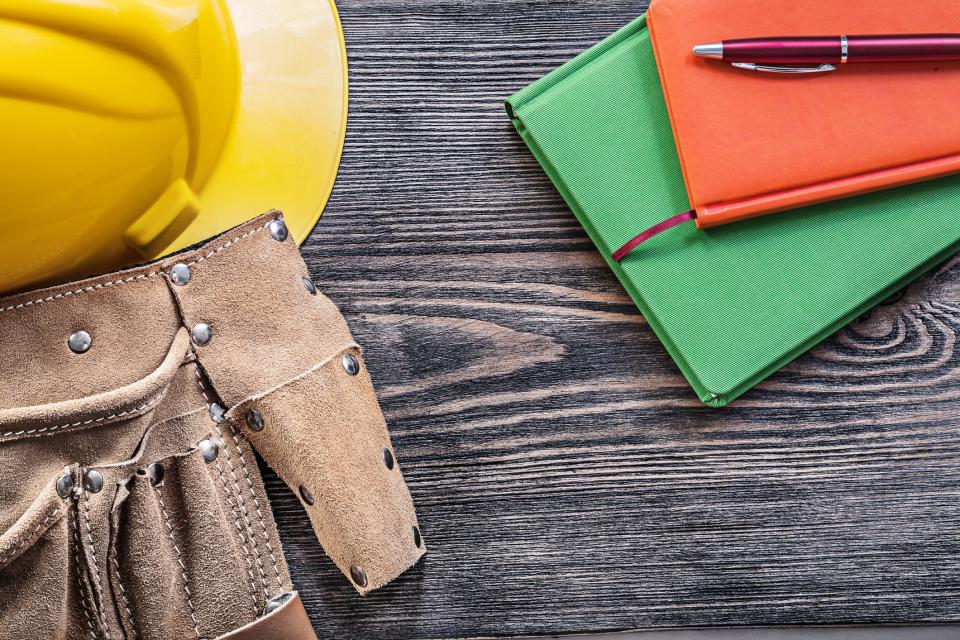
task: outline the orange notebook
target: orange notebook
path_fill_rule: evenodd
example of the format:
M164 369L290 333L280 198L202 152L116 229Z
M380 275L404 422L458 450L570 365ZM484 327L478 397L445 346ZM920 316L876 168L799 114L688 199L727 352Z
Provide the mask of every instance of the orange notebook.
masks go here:
M816 0L652 0L647 19L690 202L695 211L697 226L702 228L960 172L960 63L847 64L834 72L804 76L787 76L734 69L727 63L692 56L694 44L746 37L805 35L960 32L960 3L956 0L871 0L867 2Z

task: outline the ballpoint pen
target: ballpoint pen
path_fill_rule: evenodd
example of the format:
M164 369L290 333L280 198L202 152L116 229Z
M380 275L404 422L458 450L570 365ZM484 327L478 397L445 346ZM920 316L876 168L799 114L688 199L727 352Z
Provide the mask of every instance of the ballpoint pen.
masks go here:
M834 71L840 63L930 62L960 60L960 34L916 34L912 35L862 35L769 37L739 39L696 45L693 49L694 55L733 63L734 67L756 71L796 74ZM813 66L774 66L783 64L796 65L808 64Z

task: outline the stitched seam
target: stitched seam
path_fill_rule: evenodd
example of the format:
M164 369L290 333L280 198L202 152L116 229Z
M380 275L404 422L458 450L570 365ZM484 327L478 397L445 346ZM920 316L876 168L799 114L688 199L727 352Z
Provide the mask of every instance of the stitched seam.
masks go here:
M239 484L229 449L218 424L214 423L214 427L220 440L224 442L224 451L228 466L235 490L238 506L246 527L246 535L253 549L253 556L256 562L265 603L268 599L266 574L263 567L263 563L246 502L243 492ZM195 359L194 363L198 382L205 400L209 403L210 399L206 392L206 387L203 380L199 365ZM244 459L237 449L242 462ZM246 473L245 461L244 463L244 472ZM236 435L234 439L236 444Z
M177 414L156 422L152 423L145 433L145 437L150 438L151 434L160 430L164 425L201 412L205 412L205 409L197 408L192 410ZM118 462L98 465L98 469L118 469L127 468L138 464L142 459L142 455L135 455L135 457ZM187 453L175 454L173 455L189 455L189 450ZM143 453L138 448L137 453Z
M193 628L197 638L201 639L198 622L186 571L186 567L182 559L182 554L180 548L175 539L173 530L167 510L162 495L158 487L154 486L158 501L164 520L165 527L175 552L177 562L180 566L184 592L187 597L187 602L191 619L193 623Z
M249 510L246 504L246 499L238 481L234 465L227 445L219 425L215 426L219 438L225 442L224 451L227 461L228 467L234 486L238 500L239 507L245 523L247 534L254 552L254 558L257 564L263 594L265 603L268 599L266 574L264 570L256 537L253 532L253 526L249 514ZM240 456L241 461L244 459Z
M200 257L197 260L187 263L187 266L193 266L218 254L229 247L238 242L259 232L265 228L277 218L273 219L270 219L261 226L245 233L219 247Z
M0 313L11 311L51 301L62 299L76 295L101 289L147 279L161 274L160 270L148 273L132 276L127 278L89 286L76 290L64 292L39 299L13 305L0 309Z
M253 566L248 545L248 537L241 526L239 520L239 515L241 511L239 504L239 485L234 481L237 494L232 496L219 461L218 459L215 464L221 479L226 497L234 518L235 525L238 531L250 581L250 593L252 601L253 612L255 617L259 614L256 592L256 579L253 572ZM204 399L209 405L210 401L199 365L194 350L193 354L195 358L193 363L199 388ZM219 439L223 442L223 434L218 424L214 423L214 428ZM232 463L229 459L229 451L224 441L224 450L225 454L232 467ZM238 498L235 503L234 497Z
M338 357L342 357L345 353L361 349L355 342L350 342L335 352L321 360L303 372L260 393L249 397L248 400L256 401L267 397L279 391L295 384L309 377L316 372L322 369Z
M164 397L166 392L159 394L144 404L138 407L98 418L58 425L51 427L36 428L29 430L12 431L0 432L0 437L11 437L32 436L46 434L63 429L73 427L87 426L122 418L142 413L151 408L155 405Z
M210 403L210 399L206 391L205 383L203 383L202 376L199 366L196 359L193 361L196 376L199 388L203 397L205 401L209 405ZM196 357L196 353L197 352L193 351L194 358Z
M248 574L250 581L250 591L253 611L255 616L259 613L258 610L256 596L256 582L245 535L239 520L238 510L229 489L224 473L220 464L216 461L215 466L220 477L224 492L234 520L234 524L240 538L241 546L245 559Z
M250 492L259 520L261 530L261 534L271 557L276 581L282 591L283 585L281 579L277 560L272 547L259 501L255 491L249 474L247 465L240 446L237 429L231 424L230 426L232 435L238 454L243 466L242 467L246 483Z
M126 612L127 620L134 638L138 639L139 635L135 625L128 597L121 578L120 567L115 555L112 558L112 562L116 580L120 593L125 612Z
M16 546L9 549L0 557L0 566L5 565L10 559L16 555L19 551L28 541L34 538L40 531L51 519L60 514L60 504L55 504L43 521L38 524L30 534L26 536L22 536L19 542Z
M105 636L107 640L111 638L105 615L105 609L103 592L99 572L99 562L96 555L95 544L93 539L89 505L89 495L87 491L83 491L84 503L84 516L87 533L93 564L91 575L93 585L96 590L99 601L99 607L98 616L103 626Z
M160 270L89 286L74 290L55 294L50 296L13 305L0 309L0 313L8 312L43 303L67 298L72 296L94 291L105 288L122 285L131 282L143 280L163 274ZM233 239L216 249L188 264L189 267L210 258L243 239L253 235L266 227L277 218L272 218L259 227Z
M68 522L73 533L75 542L74 547L74 557L76 566L78 589L79 605L85 617L88 635L92 640L97 640L91 616L89 610L89 605L85 591L82 578L83 566L81 562L80 548L82 544L80 535L79 522L75 522L71 517Z

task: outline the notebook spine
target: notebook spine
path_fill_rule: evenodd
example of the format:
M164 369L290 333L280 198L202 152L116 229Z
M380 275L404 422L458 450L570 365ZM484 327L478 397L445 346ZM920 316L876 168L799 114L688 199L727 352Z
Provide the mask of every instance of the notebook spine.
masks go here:
M569 207L596 247L606 258L611 252L593 226L589 218L584 212L568 187L549 159L547 155L542 152L535 138L525 127L521 118L514 116L512 120L516 129L555 187Z
M725 203L702 205L697 208L697 224L699 228L707 228L735 222L757 216L825 202L947 176L960 172L960 153L940 158L879 170L863 174L835 179L826 182L785 190Z
M542 151L535 137L524 124L521 116L517 114L515 104L510 117L516 129L555 187L625 290L648 324L671 355L702 402L713 407L722 407L730 400L726 395L716 393L706 387L700 378L684 357L642 296L638 288L621 267L611 256L610 248L602 240L600 235L546 154Z
M612 249L602 240L601 236L546 153L541 148L535 136L525 124L523 114L535 108L539 100L548 99L552 89L637 34L647 29L647 13L639 17L606 39L507 99L505 103L506 111L517 131L554 185L626 292L677 364L702 402L709 406L720 407L730 401L726 394L718 394L707 388L676 345L642 296L639 289L620 265L611 258Z

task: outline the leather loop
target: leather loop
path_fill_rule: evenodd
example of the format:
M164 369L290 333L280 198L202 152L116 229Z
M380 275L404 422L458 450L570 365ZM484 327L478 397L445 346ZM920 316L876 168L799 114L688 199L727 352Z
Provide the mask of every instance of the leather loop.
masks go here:
M415 564L427 549L423 539L413 534L420 529L412 500L390 440L390 436L364 361L356 347L337 353L302 376L260 397L253 397L229 409L228 420L242 430L261 456L302 500L320 544L348 580L362 595L385 585ZM259 431L250 427L247 417L253 409L261 415L264 427ZM345 362L356 363L353 375L345 369Z
M229 633L219 636L218 640L318 640L304 608L298 592L293 592L293 596L277 609L271 613Z
M394 456L388 429L368 372L346 322L336 305L320 291L313 293L302 282L307 269L292 238L271 231L280 216L274 212L217 241L217 247L230 245L223 251L199 249L190 260L181 255L167 260L190 266L188 285L169 285L187 328L203 323L212 327L212 339L195 347L197 361L208 382L206 391L228 409L222 429L230 442L248 440L304 504L320 544L353 586L362 594L384 586L416 563L426 550L424 541L412 532L420 526L399 464L389 467L384 464L383 450Z

